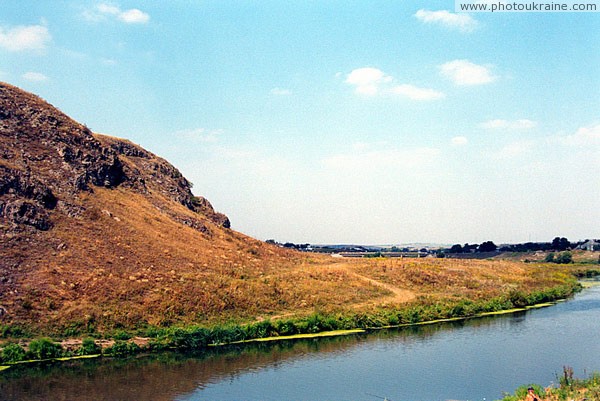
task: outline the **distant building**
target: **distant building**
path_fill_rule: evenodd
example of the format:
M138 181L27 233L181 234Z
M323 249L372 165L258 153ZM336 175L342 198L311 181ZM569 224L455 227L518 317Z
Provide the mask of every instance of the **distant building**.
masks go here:
M591 239L586 241L582 244L577 247L577 249L591 251L600 251L600 240Z

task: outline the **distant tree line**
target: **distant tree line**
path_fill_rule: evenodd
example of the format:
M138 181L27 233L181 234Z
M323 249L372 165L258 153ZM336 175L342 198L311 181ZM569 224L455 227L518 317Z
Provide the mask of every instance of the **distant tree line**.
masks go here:
M289 242L282 243L278 242L273 239L269 239L265 241L265 242L270 244L279 246L279 247L295 249L300 250L307 250L310 246L311 245L307 243L305 244L297 244Z
M463 244L465 245L456 244L444 251L445 253L452 254L467 253L490 252L498 251L503 252L524 252L547 251L553 251L560 252L573 249L584 242L577 242L573 243L564 237L556 237L550 242L532 242L504 245L499 247L491 241L487 241L480 244Z
M464 253L487 252L493 252L497 250L498 246L492 241L487 241L480 244L471 244L465 243L464 245L456 244L447 250L446 249L446 253L453 254Z
M440 249L435 252L424 248L417 250L422 253L435 253L437 257L443 257L450 254L462 254L479 253L502 252L534 252L538 251L549 252L563 252L571 250L584 243L586 241L570 242L566 237L556 237L550 242L530 242L498 246L492 241L486 241L479 244L454 244L450 248ZM325 252L329 253L338 252L416 252L416 249L408 248L400 248L396 246L389 248L382 248L352 245L353 246L318 246L307 243L301 244L297 244L289 242L282 243L270 238L266 242L280 247L300 250L302 251ZM560 260L560 255L554 255L557 259L552 261L558 263L565 263Z
M504 246L500 248L501 251L510 252L524 252L547 251L563 251L574 248L582 243L582 242L571 243L567 238L563 237L556 237L550 242L544 242L538 243L530 242L518 244L513 244Z

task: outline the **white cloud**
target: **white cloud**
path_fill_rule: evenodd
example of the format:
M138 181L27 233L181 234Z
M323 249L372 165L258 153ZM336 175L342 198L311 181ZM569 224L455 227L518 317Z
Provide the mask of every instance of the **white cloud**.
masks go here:
M428 100L436 100L445 97L443 93L432 89L419 87L409 84L403 84L391 86L394 81L393 77L386 74L382 71L376 68L370 67L364 67L353 70L346 78L345 83L355 86L355 92L362 95L373 96L381 94L391 94L404 96L412 100L417 100L421 101Z
M407 97L413 100L435 100L440 99L445 97L444 93L428 88L422 88L408 84L403 84L394 87L391 90L392 93L402 95Z
M28 81L35 82L42 82L48 80L47 76L41 73L37 72L27 72L22 75L22 78Z
M451 139L451 143L456 146L462 146L467 144L468 143L468 139L464 136L456 136Z
M146 13L145 13L138 9L131 9L122 12L118 14L118 18L122 21L129 24L144 24L149 22L150 16Z
M378 93L380 85L387 82L391 82L393 78L384 74L380 69L369 67L364 67L353 70L346 78L345 82L351 85L355 86L356 93L367 95L375 95Z
M19 26L12 28L6 28L0 27L0 47L13 52L32 50L37 51L41 51L45 49L51 40L51 36L46 26L38 25L32 25L30 26Z
M101 3L103 4L98 4L96 8L99 12L105 14L117 15L122 11L117 6Z
M192 141L206 143L214 143L218 142L224 131L221 129L213 130L202 128L195 128L197 129L181 130L174 133L175 136L187 141Z
M492 73L488 67L475 64L467 60L453 60L440 66L440 71L442 75L450 80L457 85L464 86L480 85L490 83L498 79Z
M285 96L290 95L293 93L289 90L276 87L270 90L270 94L278 96Z
M98 22L104 20L108 16L114 17L122 22L129 24L144 24L149 22L150 18L149 14L135 8L126 10L123 10L119 7L113 4L101 3L91 10L85 10L82 15L87 21Z
M414 16L422 22L430 24L439 24L449 28L456 28L463 32L471 32L478 26L478 22L469 15L462 13L460 14L452 13L446 10L433 11L421 9L416 12Z
M566 136L558 137L558 142L573 146L583 146L600 145L600 123L587 127L582 127L578 129L575 133Z
M495 119L493 120L489 120L480 124L480 127L486 129L501 129L520 130L531 129L537 127L537 122L531 120L525 119L520 119L512 121L501 119Z

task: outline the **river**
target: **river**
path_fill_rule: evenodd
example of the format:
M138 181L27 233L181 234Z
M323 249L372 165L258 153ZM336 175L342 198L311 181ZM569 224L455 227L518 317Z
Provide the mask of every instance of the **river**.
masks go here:
M494 400L524 384L535 383L546 385L556 382L565 365L573 367L576 377L600 370L600 285L585 290L573 299L550 307L507 315L394 330L383 330L365 334L340 337L221 348L198 354L165 353L126 360L96 360L74 361L24 368L12 368L0 374L0 400L172 400L185 401L208 400L328 400L376 401L385 398L392 401L465 400Z

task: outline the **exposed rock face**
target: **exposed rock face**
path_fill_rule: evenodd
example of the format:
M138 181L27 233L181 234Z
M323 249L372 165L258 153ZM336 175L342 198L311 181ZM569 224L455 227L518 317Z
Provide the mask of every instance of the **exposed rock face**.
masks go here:
M52 211L56 209L72 217L80 215L84 210L78 201L78 194L82 192L93 192L94 187L114 188L122 186L143 194L160 194L167 200L174 201L203 216L219 226L229 228L230 224L226 216L215 211L206 199L193 197L190 184L175 167L164 160L128 141L92 133L87 127L76 122L43 100L8 84L0 83L0 219L10 224L11 229L30 227L40 230L47 230L52 228ZM163 205L159 198L153 196L153 203L172 218L203 232L210 231L201 219L180 216Z

